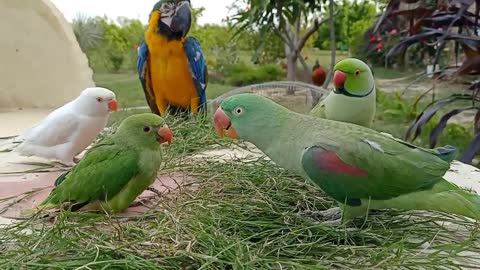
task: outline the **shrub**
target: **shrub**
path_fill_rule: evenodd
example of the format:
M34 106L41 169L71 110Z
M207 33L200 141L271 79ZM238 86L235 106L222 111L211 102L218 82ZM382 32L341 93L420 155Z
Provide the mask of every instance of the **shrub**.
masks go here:
M283 70L278 66L272 64L253 67L242 64L238 64L233 66L228 70L226 74L228 79L229 84L236 86L242 86L270 81L280 80L284 78L285 74Z

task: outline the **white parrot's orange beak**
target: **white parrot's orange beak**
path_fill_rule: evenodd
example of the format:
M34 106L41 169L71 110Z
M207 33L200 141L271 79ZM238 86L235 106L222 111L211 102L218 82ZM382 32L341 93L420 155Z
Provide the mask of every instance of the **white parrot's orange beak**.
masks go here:
M108 103L108 111L110 112L115 111L113 112L117 112L118 108L118 103L116 99L115 98L111 100Z
M157 140L159 143L163 143L168 142L170 145L173 140L173 134L171 130L169 129L168 125L165 124L162 128L158 129L157 133L158 135Z

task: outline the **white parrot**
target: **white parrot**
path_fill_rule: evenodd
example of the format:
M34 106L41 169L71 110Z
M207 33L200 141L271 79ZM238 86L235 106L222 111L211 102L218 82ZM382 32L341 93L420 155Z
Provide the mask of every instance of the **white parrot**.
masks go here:
M36 156L51 159L58 160L66 165L75 165L75 156L81 153L96 137L106 126L110 112L118 110L118 105L115 94L106 88L96 87L84 89L77 98L52 112L45 118L22 135L24 141L16 147L13 151L17 152L22 156Z

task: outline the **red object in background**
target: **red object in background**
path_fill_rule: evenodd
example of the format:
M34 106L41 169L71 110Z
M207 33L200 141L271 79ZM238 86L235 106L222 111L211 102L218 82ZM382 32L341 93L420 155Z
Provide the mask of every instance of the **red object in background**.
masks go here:
M376 50L381 50L384 46L384 42L382 41L378 43L376 47L378 49Z
M397 29L392 29L390 32L390 34L394 35L398 33Z
M370 36L369 42L372 43L377 41L377 37L376 36L372 36L371 38Z
M287 64L283 62L282 63L281 61L280 66L283 70L287 70L288 68Z
M325 81L326 77L326 73L322 66L321 67L318 60L316 60L316 62L312 70L311 76L313 84L317 86L322 86Z

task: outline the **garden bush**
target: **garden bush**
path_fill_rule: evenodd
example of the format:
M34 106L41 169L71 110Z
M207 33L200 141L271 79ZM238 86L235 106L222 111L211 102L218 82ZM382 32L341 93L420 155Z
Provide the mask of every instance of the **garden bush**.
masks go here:
M285 74L283 70L277 65L270 64L266 65L258 66L248 66L244 64L238 64L231 67L226 74L228 83L235 86L243 86L251 84L260 83L270 81L280 80L284 78Z

